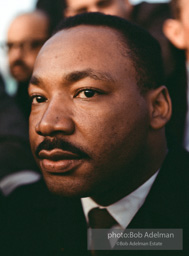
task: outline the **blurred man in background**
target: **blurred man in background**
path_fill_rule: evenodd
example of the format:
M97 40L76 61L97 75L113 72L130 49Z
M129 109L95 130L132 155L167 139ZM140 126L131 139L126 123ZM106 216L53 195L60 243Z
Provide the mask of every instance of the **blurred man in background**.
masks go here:
M34 63L37 55L41 47L46 40L49 36L49 20L48 15L41 11L33 11L35 12L25 13L20 15L14 19L9 28L7 36L7 41L5 45L8 55L9 66L11 75L14 77L18 84L18 88L16 96L16 102L24 114L27 119L30 111L30 105L27 93L28 85L33 69Z
M188 105L189 99L188 72L189 68L189 19L188 21L189 13L189 1L185 0L171 0L170 5L172 12L172 18L165 21L164 26L164 32L167 37L174 46L179 49L181 53L185 54L185 58L179 59L175 58L178 64L178 68L175 72L172 79L169 87L170 89L170 93L172 97L173 105L173 116L172 120L173 124L172 126L175 131L175 133L179 134L180 140L186 149L189 151L189 103Z

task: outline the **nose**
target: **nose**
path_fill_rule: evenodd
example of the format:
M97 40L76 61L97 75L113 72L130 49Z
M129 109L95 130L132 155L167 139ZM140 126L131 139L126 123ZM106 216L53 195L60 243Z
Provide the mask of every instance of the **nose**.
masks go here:
M63 104L58 102L53 102L55 103L50 103L43 115L41 119L37 124L35 128L36 132L40 135L45 136L53 136L58 133L66 135L70 135L74 133L75 129L75 125L71 115L69 112L68 108L65 108Z

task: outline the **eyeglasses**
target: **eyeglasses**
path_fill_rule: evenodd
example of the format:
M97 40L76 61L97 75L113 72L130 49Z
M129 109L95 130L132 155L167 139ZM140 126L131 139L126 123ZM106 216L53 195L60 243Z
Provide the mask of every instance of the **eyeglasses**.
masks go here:
M34 39L30 40L26 40L21 42L2 42L0 45L2 49L8 53L10 53L13 49L18 48L25 53L38 50L45 42L48 39Z

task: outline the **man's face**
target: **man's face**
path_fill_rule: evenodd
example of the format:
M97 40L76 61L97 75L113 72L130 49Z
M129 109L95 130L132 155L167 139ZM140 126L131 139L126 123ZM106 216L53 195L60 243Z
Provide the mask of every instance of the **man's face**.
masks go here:
M19 17L12 23L8 32L7 40L8 52L8 56L10 71L11 75L19 82L24 82L29 80L31 76L33 69L34 63L37 55L42 45L47 38L48 32L48 23L47 19L42 16L41 18L37 16L33 15L25 15Z
M149 126L149 107L146 99L140 93L136 81L136 73L130 58L122 54L123 47L119 41L115 31L104 27L84 26L77 27L59 32L47 42L38 55L29 89L29 94L33 101L30 119L30 139L32 150L36 160L42 171L48 187L55 192L67 196L88 196L105 193L113 188L119 187L123 183L134 182L137 173L132 170L133 163L135 164L143 154L147 142Z
M105 14L107 14L119 16L123 18L127 18L131 9L131 5L128 0L66 0L68 9L66 9L65 14L67 16L71 16L85 12L101 12Z

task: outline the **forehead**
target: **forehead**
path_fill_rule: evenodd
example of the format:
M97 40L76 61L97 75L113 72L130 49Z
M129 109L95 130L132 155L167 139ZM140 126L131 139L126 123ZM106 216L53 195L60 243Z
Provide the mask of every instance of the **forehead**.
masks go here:
M9 40L19 40L31 38L35 38L37 37L42 38L42 37L47 35L48 27L48 19L45 15L35 14L25 14L27 15L22 15L16 18L11 24L9 28L7 36Z
M36 63L34 70L34 74L38 73L42 74L48 70L48 73L52 71L52 73L56 71L61 70L61 72L69 72L74 69L77 70L90 68L95 69L99 69L114 72L114 74L118 76L121 72L125 73L125 71L129 69L133 69L132 62L126 53L126 49L124 49L125 55L122 54L123 49L121 50L123 47L116 32L112 29L104 27L86 26L82 25L77 27L62 31L58 33L49 40L47 42L40 52L37 58Z

